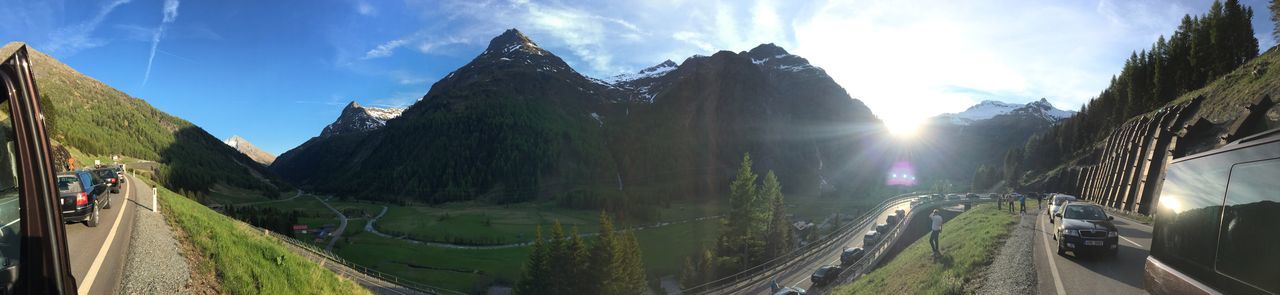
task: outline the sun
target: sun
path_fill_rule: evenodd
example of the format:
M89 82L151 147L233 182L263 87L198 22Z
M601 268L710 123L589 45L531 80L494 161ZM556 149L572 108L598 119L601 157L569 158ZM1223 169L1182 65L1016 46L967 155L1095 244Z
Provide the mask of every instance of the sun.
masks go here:
M884 121L887 128L891 135L898 138L906 139L913 138L919 134L923 125L923 121L915 118L897 118L893 119L887 119Z

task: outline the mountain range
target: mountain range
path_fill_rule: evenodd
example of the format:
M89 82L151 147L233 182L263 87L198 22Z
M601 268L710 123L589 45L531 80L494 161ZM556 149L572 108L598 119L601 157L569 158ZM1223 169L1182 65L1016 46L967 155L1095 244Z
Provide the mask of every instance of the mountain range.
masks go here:
M862 102L852 98L821 69L771 43L742 52L721 51L709 56L692 56L678 64L669 60L632 74L600 79L585 76L513 28L492 39L488 47L471 61L434 83L423 98L380 128L364 128L359 132L326 132L281 155L270 167L285 179L309 189L366 198L413 202L441 202L472 199L507 202L546 198L591 205L610 202L662 202L674 199L708 197L724 193L729 179L746 154L750 154L758 171L776 171L787 192L819 193L823 188L852 192L870 189L884 170L885 159L871 152L885 133L881 123Z
M1074 115L1075 111L1060 110L1043 98L1024 104L1017 104L991 100L983 101L961 112L938 115L930 119L927 128L918 136L922 141L906 148L924 179L947 179L953 183L966 185L971 183L975 170L981 165L998 166L1003 160L1004 154L1011 147L1024 144L1029 138Z
M959 113L949 113L936 116L934 119L943 121L957 125L969 125L976 121L991 119L997 116L1002 115L1022 113L1022 115L1039 117L1052 122L1056 122L1072 116L1077 112L1073 111L1063 110L1058 109L1048 102L1047 99L1041 98L1042 99L1025 104L1006 103L1001 101L987 100L983 101Z
M256 162L266 166L271 164L275 160L276 156L260 149L245 139L238 135L234 135L223 142L225 143Z

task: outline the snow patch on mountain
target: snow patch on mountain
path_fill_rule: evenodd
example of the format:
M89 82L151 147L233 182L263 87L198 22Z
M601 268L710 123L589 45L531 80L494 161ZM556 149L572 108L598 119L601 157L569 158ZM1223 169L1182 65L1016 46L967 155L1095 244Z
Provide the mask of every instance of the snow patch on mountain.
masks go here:
M636 73L629 73L617 75L604 80L612 84L616 84L644 79L655 78L663 76L675 70L679 66L670 60L667 60L662 63L642 70Z
M944 122L959 125L968 125L974 122L993 118L997 116L1019 112L1027 112L1033 115L1042 117L1050 121L1058 121L1073 116L1076 112L1057 109L1045 99L1043 98L1038 101L1031 102L1026 104L1017 104L991 100L985 100L976 105L970 107L963 112L942 114L936 117Z

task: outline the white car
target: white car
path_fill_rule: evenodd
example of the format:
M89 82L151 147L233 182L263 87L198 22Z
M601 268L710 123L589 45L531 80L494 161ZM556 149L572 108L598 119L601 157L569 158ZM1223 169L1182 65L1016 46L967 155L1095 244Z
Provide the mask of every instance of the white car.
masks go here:
M1054 194L1050 196L1051 203L1046 212L1047 215L1051 216L1061 208L1064 204L1078 200L1078 198L1074 196L1063 194Z

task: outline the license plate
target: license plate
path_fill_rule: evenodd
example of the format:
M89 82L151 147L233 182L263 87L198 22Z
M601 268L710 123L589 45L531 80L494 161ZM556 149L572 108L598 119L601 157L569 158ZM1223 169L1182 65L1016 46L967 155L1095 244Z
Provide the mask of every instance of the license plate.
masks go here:
M1084 245L1089 246L1101 246L1103 245L1103 241L1097 240L1086 240L1085 242L1084 240Z

